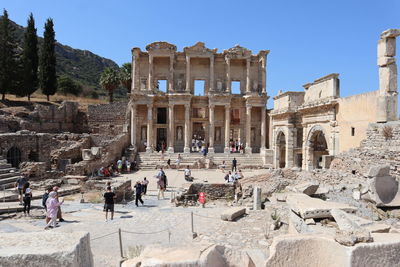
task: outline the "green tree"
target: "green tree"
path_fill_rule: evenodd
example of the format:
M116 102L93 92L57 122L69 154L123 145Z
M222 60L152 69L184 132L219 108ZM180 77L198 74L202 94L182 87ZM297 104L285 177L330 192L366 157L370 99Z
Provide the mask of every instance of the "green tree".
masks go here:
M37 90L38 84L38 64L39 60L38 55L38 44L37 31L35 27L35 23L32 12L28 18L27 27L24 34L23 53L22 55L23 71L22 89L21 96L28 96L28 100L30 101L30 96Z
M56 63L55 48L55 33L53 27L54 26L52 18L48 18L45 24L44 38L41 50L40 58L39 63L39 76L40 86L42 90L42 93L46 95L48 102L50 99L50 95L54 95L57 90Z
M19 76L18 69L18 62L17 45L16 40L14 34L14 29L11 24L8 16L8 12L4 8L2 17L0 20L0 92L2 95L2 100L5 100L5 93L14 93L18 85L18 80Z
M70 94L77 96L81 94L83 90L82 86L69 77L65 75L63 75L59 77L57 82L58 88L58 89L61 93L65 95Z
M119 75L120 73L120 81L122 86L127 89L128 92L130 92L132 81L132 72L131 74L132 64L130 63L125 63L121 66L120 70Z
M120 83L120 79L119 74L117 70L113 68L106 68L102 73L100 79L100 85L109 92L109 102L112 103L113 101L113 96L114 90L118 87Z

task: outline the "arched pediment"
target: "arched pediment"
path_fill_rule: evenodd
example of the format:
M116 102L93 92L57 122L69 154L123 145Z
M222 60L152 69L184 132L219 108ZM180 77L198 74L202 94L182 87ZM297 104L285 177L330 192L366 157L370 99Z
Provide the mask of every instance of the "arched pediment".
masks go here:
M146 46L146 50L149 51L159 50L176 51L177 49L178 48L174 45L167 42L161 41L157 41L159 42L154 42Z

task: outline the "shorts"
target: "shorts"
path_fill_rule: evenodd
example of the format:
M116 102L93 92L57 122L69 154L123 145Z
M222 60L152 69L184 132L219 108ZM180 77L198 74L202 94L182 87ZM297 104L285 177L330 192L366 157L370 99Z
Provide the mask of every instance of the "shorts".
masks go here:
M105 204L104 209L105 211L109 211L114 212L114 204Z
M23 189L22 188L18 188L19 195L23 195Z

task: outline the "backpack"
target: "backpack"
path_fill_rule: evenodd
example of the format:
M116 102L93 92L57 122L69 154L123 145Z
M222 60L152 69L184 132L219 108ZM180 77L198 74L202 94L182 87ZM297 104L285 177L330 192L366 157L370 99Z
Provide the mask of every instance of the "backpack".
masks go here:
M50 195L46 192L47 193L43 194L42 199L42 206L45 207L46 205L47 200L49 196Z

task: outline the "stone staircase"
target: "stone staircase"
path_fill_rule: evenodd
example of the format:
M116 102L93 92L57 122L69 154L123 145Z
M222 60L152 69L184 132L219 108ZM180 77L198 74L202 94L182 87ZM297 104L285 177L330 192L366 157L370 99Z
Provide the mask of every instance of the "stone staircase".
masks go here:
M12 164L7 163L7 160L0 157L0 190L9 189L9 188L13 188L15 185L16 180L21 176L18 170L17 170L10 165Z
M258 154L253 154L249 155L236 153L232 154L217 153L213 155L207 155L207 158L211 159L213 163L217 166L221 165L224 160L225 164L227 170L231 168L233 158L236 158L237 162L237 167L242 169L251 168L263 168L263 161L262 157ZM139 169L146 170L153 170L159 167L167 165L167 160L171 158L171 165L174 166L176 165L176 161L179 153L174 153L170 154L166 153L164 155L164 159L165 160L161 161L161 153L152 153L140 152L137 156L137 161ZM197 161L205 158L199 153L192 153L188 154L180 153L182 159L180 164L182 169L187 165L192 167Z

